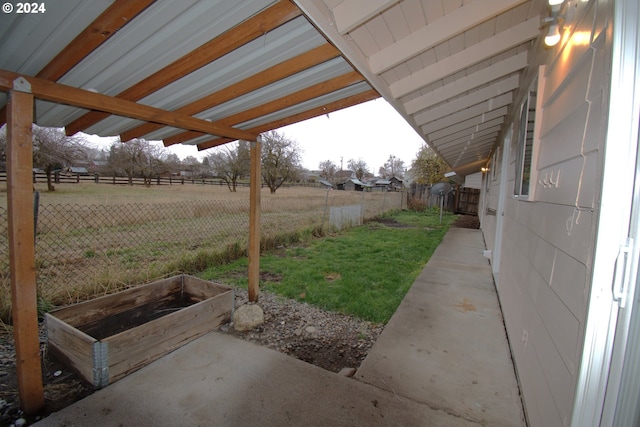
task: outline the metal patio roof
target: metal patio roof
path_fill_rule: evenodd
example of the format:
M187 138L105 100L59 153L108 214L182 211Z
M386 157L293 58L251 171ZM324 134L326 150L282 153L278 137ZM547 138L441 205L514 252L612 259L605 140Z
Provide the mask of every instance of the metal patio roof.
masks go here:
M460 175L476 172L487 160L513 104L522 73L531 59L531 50L539 33L542 0L183 0L61 0L46 4L47 11L36 14L3 13L0 17L0 81L11 81L18 74L43 79L33 83L47 93L50 81L60 83L56 96L36 96L35 122L42 126L64 126L69 135L80 131L105 136L120 135L123 142L138 137L164 140L164 144L194 144L203 149L280 127L383 96L447 162ZM114 102L115 108L100 108L112 100L90 95L96 93L156 108L139 115L127 115L137 104ZM0 107L6 103L6 93L1 92ZM160 109L172 115L158 119ZM75 101L86 98L91 101L83 104ZM76 94L71 88L85 89Z

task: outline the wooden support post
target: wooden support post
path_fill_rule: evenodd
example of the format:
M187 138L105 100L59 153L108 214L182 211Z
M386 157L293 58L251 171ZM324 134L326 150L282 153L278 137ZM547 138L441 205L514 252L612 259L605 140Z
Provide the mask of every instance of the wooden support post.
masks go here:
M26 414L36 414L44 408L44 397L41 368L37 311L37 300L35 258L35 236L33 218L33 188L32 177L33 159L32 146L33 96L28 82L22 78L17 78L14 82L10 95L7 112L7 161L8 232L10 261L10 274L12 298L12 314L15 343L17 377L21 407Z
M250 302L257 302L259 294L259 273L260 251L260 213L261 175L261 136L259 136L256 142L251 142L250 155L251 168L250 177L250 203L249 226L249 245L248 256L249 260L248 283L248 298Z

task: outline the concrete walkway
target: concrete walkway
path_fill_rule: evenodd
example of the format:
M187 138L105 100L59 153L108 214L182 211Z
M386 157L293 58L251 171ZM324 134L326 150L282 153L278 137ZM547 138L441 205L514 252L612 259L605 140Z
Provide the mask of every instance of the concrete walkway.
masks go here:
M485 247L481 232L477 230L451 228L411 288L356 374L356 379L470 421L492 426L525 426L521 402L505 331L489 263L482 253Z
M349 379L263 347L217 332L211 333L170 354L108 387L41 421L39 426L112 426L125 425L148 426L438 426L523 426L524 422L516 381L488 262L481 254L484 247L481 233L477 230L451 229L395 313L354 378Z

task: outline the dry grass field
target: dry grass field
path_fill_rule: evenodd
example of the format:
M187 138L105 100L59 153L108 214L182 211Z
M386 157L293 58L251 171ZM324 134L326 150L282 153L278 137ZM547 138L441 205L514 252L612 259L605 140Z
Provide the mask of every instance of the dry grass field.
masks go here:
M178 272L195 273L209 266L244 254L248 240L249 188L242 187L234 194L225 186L185 184L146 187L81 183L77 184L57 184L55 192L47 192L44 184L35 184L40 196L36 242L36 261L39 297L43 311L55 305L62 305L113 292ZM261 226L263 246L276 245L307 238L327 230L330 207L362 204L365 219L374 217L388 211L402 208L402 193L369 193L327 190L309 187L285 187L272 194L265 187L261 193ZM0 319L7 320L10 316L10 285L9 278L6 205L6 188L0 188L0 290Z

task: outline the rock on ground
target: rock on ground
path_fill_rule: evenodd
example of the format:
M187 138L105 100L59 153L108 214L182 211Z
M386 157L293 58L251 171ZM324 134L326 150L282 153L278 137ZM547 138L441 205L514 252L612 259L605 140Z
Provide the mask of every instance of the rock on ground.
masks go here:
M234 329L241 332L250 331L264 323L264 313L261 307L256 304L245 304L234 310L233 321Z

